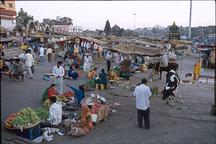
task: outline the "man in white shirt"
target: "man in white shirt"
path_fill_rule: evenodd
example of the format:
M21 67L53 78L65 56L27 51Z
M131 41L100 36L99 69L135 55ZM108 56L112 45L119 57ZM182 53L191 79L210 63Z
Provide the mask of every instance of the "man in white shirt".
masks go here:
M108 52L106 56L107 64L107 73L109 73L111 65L112 56L111 52Z
M44 57L44 53L45 49L41 46L39 50L40 62L43 63L45 62Z
M47 119L51 124L56 126L60 124L62 121L62 108L61 104L56 103L57 99L56 97L50 97L50 100L52 104L51 105L49 111L49 118Z
M92 65L93 60L92 60L91 56L89 56L88 52L87 54L84 58L84 62L83 69L86 73L87 72L91 69L90 68Z
M56 66L53 67L53 69L52 73L55 77L56 78L56 82L58 89L58 91L60 95L63 94L63 77L65 73L63 66L60 65L62 65L62 61L58 61Z
M168 63L168 55L167 54L163 54L161 58L161 67L167 67Z
M49 47L47 50L48 62L51 63L52 61L52 49Z
M33 78L32 71L32 66L34 62L33 55L32 57L31 50L27 50L27 54L26 52L24 59L25 57L25 64L28 74L29 72L30 78L31 80Z
M146 87L147 80L144 78L143 80L142 78L141 84L137 86L136 87L133 93L133 94L136 98L137 117L138 123L138 127L141 128L142 128L143 123L143 119L144 117L145 125L145 129L149 129L150 127L150 101L149 99L152 94L150 89L147 85Z

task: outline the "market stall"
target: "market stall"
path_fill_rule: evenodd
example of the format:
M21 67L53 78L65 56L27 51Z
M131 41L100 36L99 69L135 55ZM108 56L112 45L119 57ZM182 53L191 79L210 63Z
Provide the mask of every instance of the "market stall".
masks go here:
M22 109L18 112L11 114L7 118L4 123L5 128L16 132L18 136L32 140L35 142L52 141L55 135L51 135L56 133L61 136L65 135L69 135L74 137L78 137L83 136L87 134L95 127L92 126L97 126L101 122L106 119L107 119L109 111L109 106L105 98L96 93L88 94L86 96L82 101L81 107L77 104L72 93L67 92L63 95L68 98L67 100L59 99L57 103L62 106L62 120L61 124L57 127L51 126L46 127L42 126L49 118L49 111L50 105L43 105L39 108L33 109L29 107Z
M215 46L207 45L199 45L198 47L198 51L201 53L203 62L204 62L203 65L204 65L208 68L215 68L215 50L216 50Z

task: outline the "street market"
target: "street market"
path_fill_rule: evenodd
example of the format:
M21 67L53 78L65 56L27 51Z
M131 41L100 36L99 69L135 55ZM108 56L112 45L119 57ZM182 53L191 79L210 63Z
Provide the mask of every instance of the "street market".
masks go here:
M75 26L73 20L68 17L58 17L51 19L45 18L42 23L36 20L21 9L16 18L18 24L13 29L5 26L0 26L0 68L1 90L1 124L2 140L4 144L12 143L17 144L46 143L50 144L89 143L95 144L108 143L127 143L170 143L177 144L181 143L200 144L216 142L215 136L216 132L213 128L216 126L216 97L213 93L215 89L215 45L200 42L182 35L182 27L178 27L175 22L166 28L165 34L161 33L162 28L156 26L152 29L142 29L152 31L151 37L147 31L142 33L139 29L135 29L135 19L136 13L134 13L134 30L125 30L116 25L110 27L107 19L104 30L84 30L79 26ZM5 12L9 11L12 17L12 11L1 8ZM23 20L24 15L30 19Z

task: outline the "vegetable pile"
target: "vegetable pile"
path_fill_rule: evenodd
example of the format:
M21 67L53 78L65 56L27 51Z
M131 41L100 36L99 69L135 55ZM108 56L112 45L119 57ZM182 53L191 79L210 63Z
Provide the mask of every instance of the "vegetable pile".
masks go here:
M47 119L49 115L49 111L47 109L43 108L37 108L36 110L35 108L36 115L42 120L46 120Z
M7 118L5 122L6 126L10 128L17 127L21 127L31 125L36 123L40 121L40 117L38 117L35 111L29 107L22 109L20 112L12 114Z
M12 128L13 126L12 122L13 122L17 115L16 113L12 113L14 114L10 114L6 120L5 123L7 127Z

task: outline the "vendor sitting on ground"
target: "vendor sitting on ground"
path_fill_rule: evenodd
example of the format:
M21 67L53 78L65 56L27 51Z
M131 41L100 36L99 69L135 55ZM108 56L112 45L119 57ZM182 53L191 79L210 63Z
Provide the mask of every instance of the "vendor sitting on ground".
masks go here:
M19 79L19 76L21 76L23 82L24 80L24 65L18 57L16 60L15 58L15 61L13 65L13 68L11 72L11 76L13 76L17 79Z
M51 105L49 109L49 116L47 120L47 122L43 122L40 124L41 128L46 127L58 127L59 125L60 123L61 125L62 119L62 105L58 103L57 102L57 97L53 96L54 97L50 97Z
M68 77L73 79L76 80L77 80L78 76L79 76L78 73L75 68L71 66L69 71L68 72Z
M42 102L43 102L49 98L54 96L58 96L59 95L56 89L55 88L56 84L52 83L54 84L52 84L47 88L43 94L42 98Z
M76 101L79 106L81 105L81 101L85 98L85 94L83 85L81 85L80 84L79 89L76 89L75 87L68 85L67 86L72 89L75 93L75 97L74 97Z
M83 104L82 103L81 112L81 118L75 126L71 127L71 131L67 134L74 136L83 136L90 132L93 128L93 125L91 117L91 111L87 105Z
M104 69L102 69L100 74L99 75L100 82L101 86L101 89L107 89L107 74L106 74Z
M92 79L96 78L97 74L97 68L93 68L95 69L90 70L87 75L88 80L94 80Z
M57 97L50 97L51 105L50 109L49 110L49 118L47 120L53 125L59 125L62 121L62 106L60 104L56 103L57 101Z
M52 85L48 88L48 98L58 96L59 94L55 87L57 85L53 83L54 84L50 84Z
M92 69L92 70L88 72L87 77L88 78L87 85L92 88L96 87L95 86L95 80L98 81L96 80L97 76L97 68L96 68Z
M115 73L112 69L109 74L109 80L116 81L118 81L120 79L116 72Z

